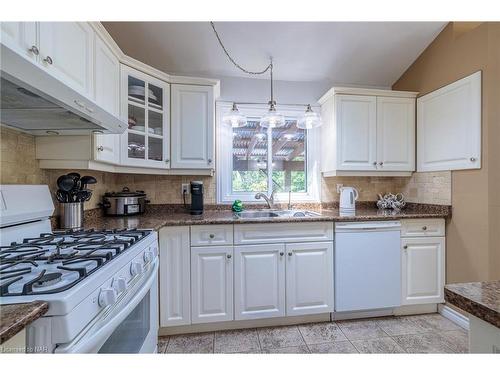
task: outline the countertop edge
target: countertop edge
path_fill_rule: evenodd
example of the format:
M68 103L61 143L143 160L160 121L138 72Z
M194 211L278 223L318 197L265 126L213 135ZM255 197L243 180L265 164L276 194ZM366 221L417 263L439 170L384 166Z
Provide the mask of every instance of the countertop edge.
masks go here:
M2 344L20 332L30 324L45 314L48 310L48 303L43 301L35 301L30 303L8 304L0 305L0 344ZM10 311L5 314L3 310L8 306L12 307L14 311Z
M500 328L500 314L498 311L494 310L487 306L471 299L456 292L451 290L445 285L445 301L463 310L479 319L483 320L489 323L498 328Z

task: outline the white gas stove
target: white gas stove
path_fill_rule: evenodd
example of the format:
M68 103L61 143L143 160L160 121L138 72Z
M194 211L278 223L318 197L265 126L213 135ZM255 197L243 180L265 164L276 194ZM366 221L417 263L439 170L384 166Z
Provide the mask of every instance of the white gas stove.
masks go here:
M49 216L54 210L48 187L40 185L1 185L0 189L1 197L0 233L2 237L0 251L0 303L4 304L28 302L40 300L49 302L49 311L27 328L27 352L155 352L158 324L157 280L158 262L157 232L149 230L130 229L71 231L51 232Z

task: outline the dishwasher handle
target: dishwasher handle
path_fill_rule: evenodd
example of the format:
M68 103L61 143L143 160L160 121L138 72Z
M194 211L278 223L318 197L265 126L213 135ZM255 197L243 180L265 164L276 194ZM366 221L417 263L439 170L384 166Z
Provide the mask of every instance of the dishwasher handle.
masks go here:
M355 222L335 223L335 233L349 232L370 231L398 231L401 229L401 225L400 221L374 221L370 222Z

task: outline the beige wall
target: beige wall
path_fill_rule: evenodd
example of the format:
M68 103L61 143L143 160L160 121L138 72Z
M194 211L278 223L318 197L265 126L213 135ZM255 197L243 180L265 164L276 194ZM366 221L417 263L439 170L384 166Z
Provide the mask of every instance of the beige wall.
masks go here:
M500 102L499 98L500 74L499 66L500 56L500 23L450 23L409 68L393 85L393 89L418 91L423 95L479 70L483 70L482 137L482 170L453 171L451 175L453 215L447 227L447 282L474 281L500 278L500 233L500 139L499 118Z

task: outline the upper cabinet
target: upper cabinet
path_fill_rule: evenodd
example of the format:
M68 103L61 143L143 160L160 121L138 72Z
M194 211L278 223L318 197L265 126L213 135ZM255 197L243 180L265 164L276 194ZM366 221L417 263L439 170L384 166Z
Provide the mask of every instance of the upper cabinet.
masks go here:
M93 83L95 95L95 101L105 109L114 115L119 116L120 108L120 65L117 57L101 38L97 35L95 35L94 52L94 78Z
M481 71L473 74L417 99L417 126L418 142L417 158L418 162L417 171L425 171L458 170L463 169L479 169L481 165Z
M39 22L39 44L40 62L51 74L68 84L81 93L91 96L92 90L92 73L94 33L91 27L85 22Z
M333 88L320 99L323 122L322 133L322 171L325 176L346 175L380 175L408 175L415 170L415 102L416 93L379 90L343 88Z
M128 121L128 129L122 136L122 150L121 164L125 165L158 168L170 168L170 128L169 124L170 114L170 89L169 84L122 64L122 79L121 83L122 91L121 109L122 117Z
M39 53L39 49L37 27L37 22L0 22L1 42L16 52L20 55L35 61L38 59Z
M214 89L210 86L204 86L177 84L171 85L172 101L172 109L171 113L172 129L172 141L171 168L190 169L213 169L215 164L213 159L214 151L214 139L215 125L214 110L215 106Z

